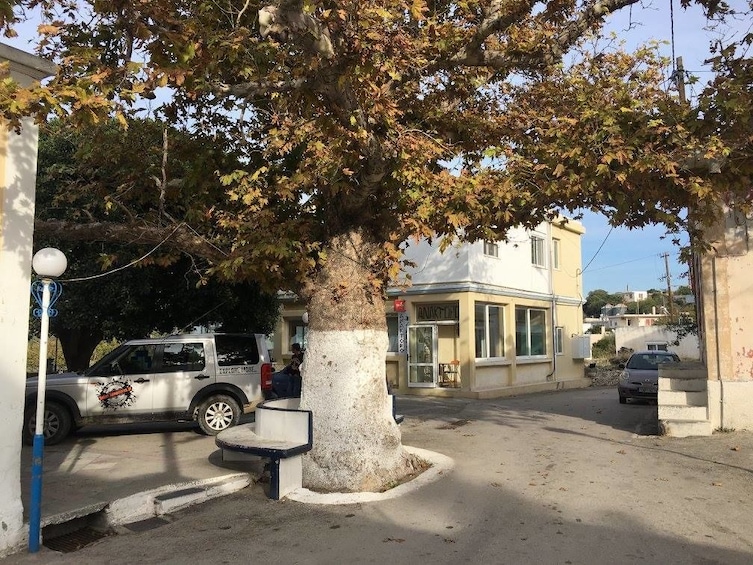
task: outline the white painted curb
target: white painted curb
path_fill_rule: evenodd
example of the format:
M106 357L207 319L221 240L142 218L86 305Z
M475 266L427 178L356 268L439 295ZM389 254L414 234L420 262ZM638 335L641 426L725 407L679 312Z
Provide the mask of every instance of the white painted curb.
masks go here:
M251 483L251 476L246 473L236 473L213 478L169 485L116 500L110 503L105 512L107 523L114 526L157 516L196 504L243 489Z
M454 468L454 460L448 456L435 452L409 446L404 446L405 450L417 456L431 464L431 467L413 479L385 492L332 493L318 493L305 488L296 489L286 496L287 499L309 504L332 505L339 505L383 501L403 496L448 474Z

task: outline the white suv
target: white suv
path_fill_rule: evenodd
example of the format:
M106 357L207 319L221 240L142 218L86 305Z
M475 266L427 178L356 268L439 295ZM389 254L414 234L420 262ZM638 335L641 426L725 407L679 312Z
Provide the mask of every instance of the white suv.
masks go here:
M191 334L152 339L131 340L119 346L83 373L51 374L47 376L44 435L46 445L60 443L75 428L92 423L120 423L146 421L196 420L204 433L213 435L239 422L244 405L263 400L264 392L271 389L272 366L264 335L255 334ZM27 380L23 435L26 443L32 442L35 426L37 380L36 376Z

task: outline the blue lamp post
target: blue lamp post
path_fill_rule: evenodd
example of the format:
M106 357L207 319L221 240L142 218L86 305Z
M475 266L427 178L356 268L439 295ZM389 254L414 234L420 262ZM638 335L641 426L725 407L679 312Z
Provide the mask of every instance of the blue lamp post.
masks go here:
M53 248L43 248L34 255L32 262L33 271L41 278L33 283L31 291L40 308L34 310L34 315L41 319L39 352L38 383L35 429L32 450L32 474L29 527L29 551L33 553L39 551L41 539L41 509L44 439L46 374L47 368L47 350L49 326L49 317L58 313L50 308L60 295L62 286L51 279L61 276L67 266L67 259L60 250Z

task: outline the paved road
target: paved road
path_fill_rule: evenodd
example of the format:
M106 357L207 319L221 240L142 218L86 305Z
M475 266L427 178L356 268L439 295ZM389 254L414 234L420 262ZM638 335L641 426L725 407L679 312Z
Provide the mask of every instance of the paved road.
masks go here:
M364 563L417 564L421 563L538 564L753 564L753 434L746 432L716 434L710 438L665 438L642 434L655 432L656 406L618 403L613 388L558 392L487 401L423 398L400 398L400 411L407 416L402 428L404 443L453 456L457 464L449 475L406 496L381 502L333 507L269 501L258 485L229 496L187 509L159 521L153 530L112 536L74 553L58 555L46 550L36 555L19 554L0 563L129 563L296 563L305 564ZM191 431L183 431L171 442L192 441Z

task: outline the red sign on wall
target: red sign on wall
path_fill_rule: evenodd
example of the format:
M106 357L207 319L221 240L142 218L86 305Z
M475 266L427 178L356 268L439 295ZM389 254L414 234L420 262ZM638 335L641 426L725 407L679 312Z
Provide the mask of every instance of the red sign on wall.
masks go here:
M406 310L405 300L401 299L395 299L393 303L393 307L395 312L405 312Z

